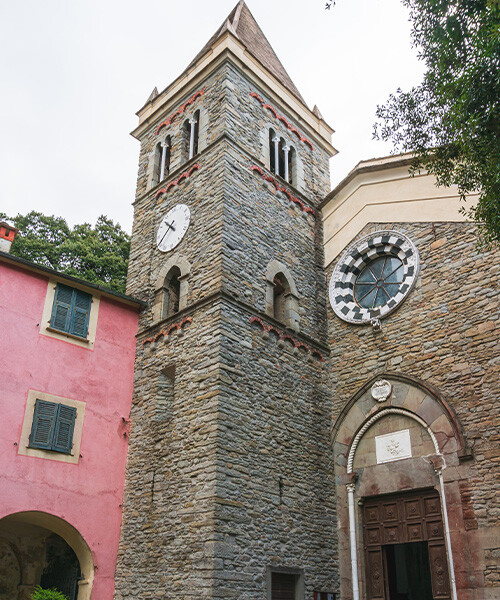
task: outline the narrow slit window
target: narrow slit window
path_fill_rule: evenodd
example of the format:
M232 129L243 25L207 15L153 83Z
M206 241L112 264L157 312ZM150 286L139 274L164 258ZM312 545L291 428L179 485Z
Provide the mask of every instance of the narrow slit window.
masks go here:
M194 125L194 130L193 151L193 156L197 155L199 151L199 132L200 116L200 112L196 111L194 115L195 122Z
M158 385L154 419L160 421L168 420L171 415L174 398L175 374L175 365L171 365L161 370L158 377Z
M283 274L279 273L274 277L273 286L274 284L273 297L273 315L275 319L283 323L286 323L286 306L287 300L290 290L289 284Z

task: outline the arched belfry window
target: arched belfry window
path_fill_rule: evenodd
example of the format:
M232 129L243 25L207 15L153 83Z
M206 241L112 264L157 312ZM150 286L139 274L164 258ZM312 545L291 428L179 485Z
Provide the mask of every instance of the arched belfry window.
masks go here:
M171 136L166 136L163 141L158 142L155 146L152 158L153 163L151 179L151 186L155 186L166 178L169 174L170 170L171 148Z
M285 174L285 164L287 164L285 154L286 143L284 139L280 137L278 144L278 173L282 178L286 179Z
M269 130L269 159L270 171L278 175L288 182L294 184L296 180L296 151L284 138L279 136L271 127Z
M287 327L295 331L299 331L298 297L297 290L294 281L290 272L286 266L278 261L274 260L269 263L266 274L266 289L265 308L266 314L280 322Z
M291 185L296 185L297 179L297 168L296 161L297 155L296 151L294 147L289 145L289 147L286 164L286 169L285 178Z
M164 141L162 145L161 167L160 172L160 179L161 181L167 177L168 177L170 171L171 151L171 137L167 136Z
M158 142L155 147L153 156L152 161L153 159L153 169L151 185L154 186L158 184L161 180L161 171L162 151L162 147L161 142Z
M183 144L184 148L183 152L185 160L189 160L198 154L199 140L200 111L198 110L188 119L184 122L183 129Z
M270 171L277 174L276 163L277 165L276 154L276 146L275 139L278 139L278 143L280 138L277 138L276 133L271 127L269 130L269 149L270 167Z
M191 267L190 263L181 256L173 255L161 269L156 281L153 308L153 317L155 321L162 320L175 314L187 306L188 292L188 283Z

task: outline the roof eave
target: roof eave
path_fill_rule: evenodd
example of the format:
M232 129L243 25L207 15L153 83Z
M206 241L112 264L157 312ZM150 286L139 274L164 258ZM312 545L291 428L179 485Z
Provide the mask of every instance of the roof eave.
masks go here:
M414 153L403 153L394 155L360 161L335 187L324 199L319 206L320 210L326 206L342 189L354 179L360 175L368 173L402 167L409 167L414 159Z
M135 308L140 311L148 305L145 302L128 295L108 289L102 286L91 283L81 279L58 271L49 267L43 266L6 252L0 251L0 262L12 263L16 266L43 276L53 277L61 280L70 282L86 289L98 291L101 295Z

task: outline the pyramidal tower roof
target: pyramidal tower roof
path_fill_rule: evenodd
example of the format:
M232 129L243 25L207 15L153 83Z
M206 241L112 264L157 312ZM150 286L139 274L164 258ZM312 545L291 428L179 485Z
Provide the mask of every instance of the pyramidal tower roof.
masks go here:
M240 0L224 22L187 67L186 72L206 54L221 36L228 31L237 38L254 57L295 96L304 104L306 104L300 93L288 74L248 8L244 0Z

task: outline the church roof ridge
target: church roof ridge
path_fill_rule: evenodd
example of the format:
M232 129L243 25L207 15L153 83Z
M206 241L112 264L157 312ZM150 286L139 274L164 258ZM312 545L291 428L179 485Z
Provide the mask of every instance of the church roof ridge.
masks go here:
M219 38L227 31L234 35L256 59L302 103L307 106L299 91L293 82L264 34L253 16L244 0L240 0L212 37L208 41L187 67L185 72L194 66L212 47Z

